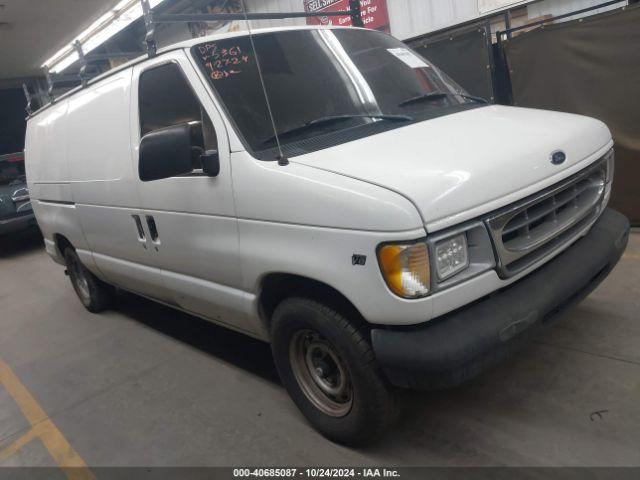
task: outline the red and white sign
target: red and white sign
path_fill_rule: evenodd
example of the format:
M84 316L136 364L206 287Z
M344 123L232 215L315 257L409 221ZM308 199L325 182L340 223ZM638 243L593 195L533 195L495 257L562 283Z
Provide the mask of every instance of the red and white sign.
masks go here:
M361 14L364 25L366 28L378 30L390 33L390 24L386 0L360 0ZM345 11L349 10L349 0L304 0L305 11L311 13ZM351 16L341 16L311 17L307 18L307 25L321 25L352 26L352 21Z

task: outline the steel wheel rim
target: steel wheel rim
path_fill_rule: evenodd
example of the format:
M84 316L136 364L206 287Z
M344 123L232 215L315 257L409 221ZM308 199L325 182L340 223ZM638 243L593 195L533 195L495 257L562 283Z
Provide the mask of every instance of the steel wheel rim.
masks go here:
M76 291L83 300L88 300L90 296L88 281L81 265L80 262L75 259L71 262L70 269L70 274Z
M290 342L290 361L294 376L306 398L317 408L324 413L333 417L342 417L348 414L353 404L353 390L350 375L342 358L331 344L317 332L310 330L302 330L295 333Z

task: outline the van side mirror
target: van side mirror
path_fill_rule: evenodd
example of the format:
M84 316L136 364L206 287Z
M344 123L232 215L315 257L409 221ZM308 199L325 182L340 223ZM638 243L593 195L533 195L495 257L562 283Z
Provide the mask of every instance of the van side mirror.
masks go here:
M220 171L220 167L219 154L218 150L209 150L200 155L200 159L202 166L203 172L210 177L215 177L219 175Z
M192 157L191 126L186 124L166 128L148 133L141 140L139 152L139 177L144 182L168 178L188 173L193 170Z

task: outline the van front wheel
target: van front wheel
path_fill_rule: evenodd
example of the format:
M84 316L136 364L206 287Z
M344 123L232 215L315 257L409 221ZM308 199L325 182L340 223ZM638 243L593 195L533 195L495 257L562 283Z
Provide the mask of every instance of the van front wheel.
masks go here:
M76 252L73 248L67 248L64 253L65 261L68 275L72 285L78 297L87 310L93 313L98 313L108 308L112 303L115 296L115 288L103 282L92 274L81 262Z
M390 425L395 417L395 396L393 390L380 371L369 342L343 315L328 307L312 300L300 298L291 298L282 302L273 314L271 331L273 356L281 379L295 403L312 425L326 437L340 443L355 445L371 442L382 434Z

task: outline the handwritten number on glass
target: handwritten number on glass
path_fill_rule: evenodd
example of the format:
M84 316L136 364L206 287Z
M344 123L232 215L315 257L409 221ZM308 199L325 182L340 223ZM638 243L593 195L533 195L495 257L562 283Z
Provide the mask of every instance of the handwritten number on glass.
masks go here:
M240 46L233 46L229 48L220 48L215 42L198 47L204 65L208 70L210 77L214 80L218 80L230 77L243 72L238 67L244 64L249 63L250 59L249 55L244 54Z

